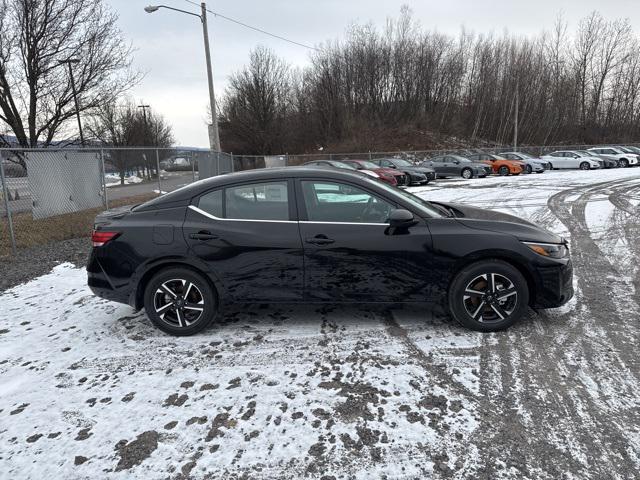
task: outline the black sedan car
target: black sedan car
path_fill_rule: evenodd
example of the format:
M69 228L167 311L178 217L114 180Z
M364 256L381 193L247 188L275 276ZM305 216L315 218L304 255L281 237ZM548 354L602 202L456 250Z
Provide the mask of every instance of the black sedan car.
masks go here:
M434 169L429 167L417 166L404 159L392 158L385 158L381 159L374 159L372 162L386 168L392 168L402 171L406 174L410 181L409 185L426 185L431 181L436 179L437 175Z
M291 167L251 170L202 180L137 206L104 212L96 217L92 238L93 246L87 269L89 287L98 296L144 309L156 327L175 335L191 335L209 326L225 305L233 303L372 303L428 302L444 304L459 323L482 332L507 328L523 315L528 306L543 308L562 306L572 295L572 270L566 241L554 234L513 216L467 206L430 202L366 176L337 169Z
M461 156L451 154L433 157L422 162L419 166L433 168L439 177L448 177L459 176L466 179L477 177L483 178L491 173L491 168L487 165L483 163L473 162Z

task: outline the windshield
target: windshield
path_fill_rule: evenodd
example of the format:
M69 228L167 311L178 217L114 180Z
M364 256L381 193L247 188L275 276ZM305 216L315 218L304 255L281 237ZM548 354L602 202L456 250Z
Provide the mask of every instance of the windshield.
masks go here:
M380 168L380 166L368 161L359 161L358 163L364 168L370 170L372 170Z
M517 155L524 159L525 158L531 159L535 157L523 152L518 152Z
M461 157L455 156L454 159L459 161L460 162L464 162L471 163L471 160L468 159L464 157Z
M371 179L372 184L382 188L395 195L399 195L409 202L414 207L427 217L436 218L443 218L444 216L440 210L435 207L429 202L417 196L402 189Z
M401 166L413 166L413 164L406 160L402 159L393 159L391 161L396 164L394 165Z
M587 157L596 155L598 155L593 152L586 151L584 150L579 150L581 151L576 151L580 156Z
M332 162L332 164L333 167L351 170L356 170L356 167L349 165L349 164L337 161Z

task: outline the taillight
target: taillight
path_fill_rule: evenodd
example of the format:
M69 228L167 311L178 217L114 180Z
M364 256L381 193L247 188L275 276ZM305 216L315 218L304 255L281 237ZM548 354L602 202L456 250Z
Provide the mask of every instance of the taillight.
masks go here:
M105 231L93 230L92 233L92 241L93 247L99 247L104 245L115 238L120 235L120 232Z

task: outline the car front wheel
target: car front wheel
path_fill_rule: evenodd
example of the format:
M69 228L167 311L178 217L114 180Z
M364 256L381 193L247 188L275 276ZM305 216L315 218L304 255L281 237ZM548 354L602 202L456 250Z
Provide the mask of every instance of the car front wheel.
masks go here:
M150 279L146 287L144 297L144 304L147 315L155 326L167 333L179 336L191 335L199 332L212 323L218 310L217 297L213 287L203 276L190 269L178 267L162 270Z
M508 263L500 260L486 260L474 263L466 267L455 276L449 288L448 299L449 308L454 319L464 326L473 330L487 332L502 330L509 327L524 315L529 301L529 292L527 283L520 271Z
M499 175L504 176L510 175L509 174L510 172L508 167L506 166L501 166L498 171Z
M620 162L621 167L625 168L629 166L629 163L627 159L621 159Z
M533 171L532 166L530 165L526 165L526 172L527 174L531 174Z
M461 173L462 178L466 179L470 179L473 177L473 173L471 169L467 168L464 168Z

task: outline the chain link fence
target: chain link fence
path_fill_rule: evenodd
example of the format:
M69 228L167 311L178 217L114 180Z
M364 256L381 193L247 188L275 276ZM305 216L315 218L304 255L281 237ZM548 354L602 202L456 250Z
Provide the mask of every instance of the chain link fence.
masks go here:
M40 245L53 241L90 235L95 215L104 209L140 203L203 178L244 170L283 166L294 166L317 160L377 159L388 157L403 158L417 163L425 159L444 154L498 153L512 151L514 147L493 147L412 151L351 153L322 153L294 155L238 155L201 149L186 148L160 149L140 147L135 148L29 149L8 148L0 150L0 256L11 256L18 249ZM556 146L523 146L518 149L537 157L556 150L583 150L596 145L560 145Z
M0 256L12 256L19 249L45 244L49 242L90 235L95 215L106 209L126 205L140 203L198 180L202 172L203 178L234 171L233 155L201 149L159 149L142 147L138 148L27 149L11 148L0 149Z

